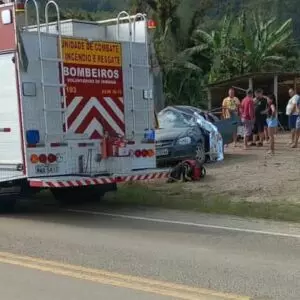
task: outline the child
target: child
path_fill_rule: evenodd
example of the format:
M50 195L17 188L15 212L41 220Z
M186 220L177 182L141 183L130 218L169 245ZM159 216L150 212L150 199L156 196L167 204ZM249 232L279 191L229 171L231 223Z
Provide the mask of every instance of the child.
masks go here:
M277 126L278 128L278 123L276 109L276 99L274 95L272 94L267 97L268 106L267 113L267 118L268 132L270 144L270 149L267 153L273 155L275 151L275 142L274 137L276 130Z

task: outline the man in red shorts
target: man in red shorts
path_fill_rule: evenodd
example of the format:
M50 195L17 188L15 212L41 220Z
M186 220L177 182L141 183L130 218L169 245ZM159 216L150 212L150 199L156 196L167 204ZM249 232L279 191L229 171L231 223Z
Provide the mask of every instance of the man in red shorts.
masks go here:
M245 150L249 148L248 143L249 139L252 134L253 127L255 119L255 114L253 96L253 91L249 89L250 90L247 90L246 96L242 101L240 108L240 112L242 121L244 126L244 148Z

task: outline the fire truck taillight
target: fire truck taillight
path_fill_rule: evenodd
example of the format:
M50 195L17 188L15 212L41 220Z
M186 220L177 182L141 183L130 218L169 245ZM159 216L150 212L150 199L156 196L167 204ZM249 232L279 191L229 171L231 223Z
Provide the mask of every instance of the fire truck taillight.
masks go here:
M47 156L44 154L40 154L39 157L39 162L43 164L47 163Z
M30 158L31 163L35 164L39 162L39 156L35 154L32 154Z
M135 155L137 158L142 157L144 158L149 157L153 157L155 153L154 150L150 149L145 149L141 150L137 150L135 151Z
M36 155L38 154L32 154L30 158L31 163L36 164L38 163L45 164L48 162L49 163L53 163L57 161L57 159L56 155L52 154L49 154L48 156L45 154Z
M154 150L150 149L148 151L148 155L149 157L153 157L155 154Z
M148 151L145 149L142 150L142 155L143 157L147 157L148 155Z
M142 154L141 150L136 150L135 152L135 156L138 158L142 156Z
M48 161L49 163L53 163L56 162L57 158L54 154L49 154L48 157Z

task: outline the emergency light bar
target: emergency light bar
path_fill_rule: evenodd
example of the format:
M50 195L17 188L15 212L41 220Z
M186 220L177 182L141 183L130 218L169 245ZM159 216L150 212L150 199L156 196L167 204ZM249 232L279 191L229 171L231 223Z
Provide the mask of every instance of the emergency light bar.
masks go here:
M16 11L16 12L23 13L25 12L25 0L17 0L15 5Z

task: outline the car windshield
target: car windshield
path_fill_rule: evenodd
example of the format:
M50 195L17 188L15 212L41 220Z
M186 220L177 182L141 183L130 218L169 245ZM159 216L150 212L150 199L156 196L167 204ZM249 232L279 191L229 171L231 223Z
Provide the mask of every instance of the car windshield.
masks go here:
M165 129L172 128L185 128L191 126L195 124L194 119L192 115L183 113L179 111L173 110L163 110L165 111L161 111L158 115L158 119L160 127L161 128Z

